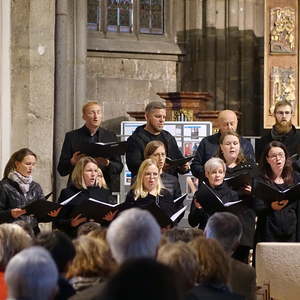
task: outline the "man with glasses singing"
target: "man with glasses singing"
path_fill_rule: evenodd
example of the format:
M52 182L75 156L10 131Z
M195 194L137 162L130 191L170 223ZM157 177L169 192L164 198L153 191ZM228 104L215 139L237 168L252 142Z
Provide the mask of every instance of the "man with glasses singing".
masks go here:
M263 151L266 145L270 142L274 140L282 142L286 146L290 156L293 158L294 165L299 171L300 163L299 159L300 151L300 133L295 127L292 123L293 108L291 103L287 101L280 101L275 104L274 113L275 123L268 133L262 137L256 147L256 151L257 161L259 161L259 156Z

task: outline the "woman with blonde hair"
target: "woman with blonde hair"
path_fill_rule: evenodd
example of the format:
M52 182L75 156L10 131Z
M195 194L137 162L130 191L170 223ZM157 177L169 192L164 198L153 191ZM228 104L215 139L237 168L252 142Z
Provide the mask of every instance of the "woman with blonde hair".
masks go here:
M125 201L129 204L134 207L145 208L154 202L170 217L174 213L175 209L172 197L170 193L163 186L159 174L159 169L156 160L151 159L147 159L143 161L140 167L135 181L127 195Z
M109 278L115 269L116 268L116 264L112 256L108 244L104 240L98 239L93 238L89 236L81 236L73 241L76 251L75 257L70 265L66 274L66 278L68 278L73 287L77 292L87 288L91 286L104 281Z
M90 198L104 202L114 204L115 200L107 186L102 171L98 168L96 160L94 158L86 156L81 158L76 164L72 174L72 184L67 188L62 190L58 200L59 204L60 203L68 199L72 199L63 209L55 223L57 228L65 232L72 237L76 237L78 226L89 220L84 216L80 214L75 216L71 216L74 207L81 205ZM102 225L107 225L107 221L105 218Z
M0 225L0 299L6 299L7 295L7 286L4 279L4 272L11 258L19 252L24 249L32 245L32 239L19 225L15 224L10 224L6 223Z

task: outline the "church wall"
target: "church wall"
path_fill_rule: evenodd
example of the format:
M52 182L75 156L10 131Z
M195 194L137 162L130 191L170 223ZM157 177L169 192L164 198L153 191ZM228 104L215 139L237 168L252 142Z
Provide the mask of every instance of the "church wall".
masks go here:
M149 59L141 54L139 59L125 55L118 55L118 57L103 57L100 52L96 55L88 54L87 61L87 99L92 100L97 100L102 105L103 113L104 125L119 134L120 121L131 119L126 111L143 111L148 102L160 100L160 97L155 93L162 92L176 91L177 87L176 73L177 67L177 63L173 57L168 59L159 57Z
M52 168L53 146L53 116L54 94L54 37L55 15L55 1L49 0L24 0L11 2L11 93L11 148L12 152L24 147L27 147L37 154L38 158L37 168L34 173L34 179L40 183L45 193L52 191Z

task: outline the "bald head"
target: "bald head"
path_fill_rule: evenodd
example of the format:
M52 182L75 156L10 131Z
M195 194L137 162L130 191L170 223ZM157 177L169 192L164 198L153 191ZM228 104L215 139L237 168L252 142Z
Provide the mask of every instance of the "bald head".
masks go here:
M229 131L236 131L238 123L237 117L234 111L230 110L224 110L220 112L218 116L218 126L221 133L222 134Z

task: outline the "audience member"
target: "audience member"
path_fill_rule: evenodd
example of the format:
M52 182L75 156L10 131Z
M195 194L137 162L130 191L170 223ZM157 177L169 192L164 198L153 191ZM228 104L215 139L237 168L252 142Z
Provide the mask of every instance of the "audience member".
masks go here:
M59 204L60 203L74 196L71 202L66 205L59 215L59 218L54 221L57 228L67 233L71 237L76 237L78 226L89 220L83 215L79 214L75 216L72 215L75 207L83 204L90 198L104 202L111 203L116 203L109 189L108 190L103 176L99 177L99 172L96 161L93 158L85 156L78 161L72 173L72 185L67 188L62 190L58 200ZM105 216L102 224L106 225L111 219L113 216Z
M38 221L35 217L26 215L26 211L23 207L36 200L41 200L45 199L41 186L32 179L32 172L36 163L36 155L30 150L26 148L23 148L14 153L13 153L6 166L4 172L4 176L0 185L0 223L11 223L18 219L24 220L32 225L35 233L39 233Z
M78 152L79 145L86 143L103 143L116 142L117 140L116 136L111 132L101 127L100 127L102 119L101 106L96 102L87 102L82 108L82 117L85 122L84 126L66 133L62 148L58 166L58 171L61 176L65 176L71 174L76 164L85 154ZM120 156L116 155L109 159L105 157L96 157L97 164L101 169L104 175L105 180L112 191L117 191L120 189L112 183L120 181L118 179L123 167Z
M178 278L180 278L184 292L187 292L195 286L197 282L198 268L199 268L198 263L197 256L194 250L185 243L180 241L173 243L167 243L160 247L158 251L157 258L158 261L167 265L171 267L177 274Z
M184 228L174 227L172 228L167 230L163 232L163 234L162 239L166 242L174 243L179 241L186 242L186 243L189 242L195 238L204 236L203 235L203 231L201 229L195 228Z
M30 223L26 222L25 220L17 219L17 220L12 223L15 224L16 224L20 226L25 232L29 234L32 239L36 238L35 237L35 234L32 227Z
M171 195L166 189L162 188L162 184L159 175L159 170L156 161L151 159L147 159L141 164L135 181L127 195L125 202L127 202L129 206L132 206L141 208L145 208L149 207L152 203L156 203L167 216L171 217L175 211L176 208Z
M73 241L76 251L75 257L69 266L66 276L70 281L73 287L77 292L85 289L101 282L107 280L114 270L116 265L112 257L111 252L106 242L87 236L82 235Z
M173 270L167 266L148 258L142 258L129 261L123 264L119 270L107 284L99 297L93 299L114 300L161 300L178 300L182 299L182 294L181 283Z
M231 292L228 285L229 281L230 269L229 258L217 241L212 239L198 238L190 242L189 245L196 251L198 259L199 271L197 280L199 285L190 290L185 299L190 300L204 300L215 299L238 300L245 299L243 297Z
M35 245L44 247L51 255L57 267L59 273L58 284L58 291L54 299L57 300L62 300L67 299L76 293L72 286L65 277L68 267L71 263L74 258L76 253L75 248L71 240L67 235L62 232L58 231L54 231L52 232L46 232L40 233L37 237L35 241Z
M234 111L228 110L224 110L219 113L218 118L218 124L219 132L210 136L208 136L202 139L195 154L195 157L192 162L191 167L192 174L196 177L203 180L205 174L203 165L212 157L216 155L218 148L219 144L219 140L222 134L229 131L237 131L238 120L236 115ZM240 141L243 152L247 159L255 159L254 155L254 151L252 145L247 139L241 138Z
M300 133L295 127L292 123L293 107L291 103L287 101L283 100L284 101L278 101L275 105L274 111L273 115L275 120L275 124L273 126L258 142L256 146L256 158L258 162L260 160L260 156L266 146L272 141L278 141L284 144L286 147L290 156L296 156L293 160L295 161L294 166L299 172L300 166L299 156L300 154Z
M57 286L58 274L56 266L48 251L47 251L41 247L30 247L30 248L22 250L11 259L7 266L5 274L5 278L8 288L8 295L9 299L22 300L22 299L31 300L53 300L57 291Z
M107 240L112 252L113 257L120 265L128 259L145 257L154 258L156 257L157 250L161 237L160 228L152 215L147 211L136 208L132 208L121 213L110 225L107 232Z
M77 235L78 237L82 235L86 235L91 232L100 228L101 228L101 226L100 224L96 222L95 222L92 221L81 224L78 228Z
M229 256L232 256L239 244L242 234L242 225L238 218L234 215L230 213L224 212L220 212L212 215L209 219L206 226L204 231L205 237L217 240ZM246 300L256 300L256 274L254 269L250 266L246 264L242 263L235 259L230 258L230 262L231 270L229 278L229 285L232 289L232 291L245 297Z
M126 162L129 169L133 177L137 175L139 168L144 159L144 150L146 146L150 141L157 140L161 141L165 146L167 157L172 159L176 159L183 158L182 154L178 147L175 137L167 131L163 129L165 121L166 115L166 109L165 105L161 102L151 102L146 106L145 111L146 125L139 126L128 139L128 145L126 153ZM187 163L180 168L175 170L170 168L165 171L171 174L177 176L178 172L185 173L190 169Z
M1 224L0 227L0 300L5 300L7 296L7 286L4 279L4 272L10 259L16 254L25 248L31 246L32 240L30 236L19 226L15 224Z

